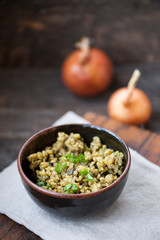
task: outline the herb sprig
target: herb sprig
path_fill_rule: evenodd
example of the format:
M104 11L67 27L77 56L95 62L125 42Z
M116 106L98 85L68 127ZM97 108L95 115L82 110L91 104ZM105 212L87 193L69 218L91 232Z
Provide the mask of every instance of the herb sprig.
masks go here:
M119 151L116 151L116 153L115 151L113 155L116 157L118 155Z
M76 164L80 162L87 162L85 163L89 162L86 160L84 155L82 154L77 155L79 156L75 156L74 154L68 153L70 154L67 154L59 158L61 159L64 158L62 159L67 158L65 159L70 161L70 163L75 163Z
M60 174L64 168L65 169L67 167L67 163L64 163L63 166L61 162L58 162L56 168L55 166L55 171Z
M93 179L93 174L88 171L90 170L85 169L82 171L80 171L80 175L81 173L82 177L86 177L84 176L88 177L83 180L85 181L98 181L95 179Z
M39 181L38 180L37 185L41 187L46 186L47 188L48 189L53 187L50 185L46 185L48 184L44 181L45 182L41 181Z
M37 184L38 186L43 187L41 186L46 186L46 182L40 181L38 181Z
M66 185L63 189L64 189L66 194L71 194L79 190L79 188L75 185L77 184L70 184L70 183Z

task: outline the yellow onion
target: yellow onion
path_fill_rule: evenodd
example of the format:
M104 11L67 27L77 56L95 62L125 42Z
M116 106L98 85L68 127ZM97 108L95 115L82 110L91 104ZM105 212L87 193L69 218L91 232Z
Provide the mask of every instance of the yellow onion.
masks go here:
M129 82L128 87L121 88L114 92L111 96L108 102L108 113L110 117L115 119L121 122L129 124L143 124L147 122L151 115L151 103L149 99L145 93L141 90L137 88L135 88L135 86L140 76L140 71L136 69L133 74Z
M102 51L96 48L90 48L89 44L90 42L88 38L82 38L82 41L77 43L76 45L79 49L72 52L66 59L62 67L62 79L67 88L77 95L84 97L88 97L92 96L97 95L106 89L109 85L111 81L112 77L113 69L111 61L109 57Z

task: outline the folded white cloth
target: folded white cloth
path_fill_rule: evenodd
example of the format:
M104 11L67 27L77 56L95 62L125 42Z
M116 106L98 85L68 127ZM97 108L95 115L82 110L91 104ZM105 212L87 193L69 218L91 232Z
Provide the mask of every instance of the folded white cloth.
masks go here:
M58 217L43 210L36 205L30 198L22 185L15 161L0 173L0 212L6 215L15 221L23 225L43 239L50 240L56 239L63 240L84 240L100 240L98 239L122 240L127 239L160 240L160 168L150 162L135 151L131 149L132 163L129 177L123 192L115 203L110 207L98 213L92 213L85 217L74 219ZM56 125L68 123L87 123L87 121L72 112L68 112L63 117L56 121Z

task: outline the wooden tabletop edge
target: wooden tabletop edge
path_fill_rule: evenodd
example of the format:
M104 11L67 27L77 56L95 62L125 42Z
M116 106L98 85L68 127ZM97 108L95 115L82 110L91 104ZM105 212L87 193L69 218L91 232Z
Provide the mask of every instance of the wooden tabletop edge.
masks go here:
M160 166L160 135L154 132L152 132L146 129L144 129L134 125L129 125L121 123L108 117L103 115L99 115L93 112L88 112L83 115L84 118L93 124L97 126L103 127L115 133L120 137L126 142L128 146L132 148L138 152L143 156L153 163L159 166Z

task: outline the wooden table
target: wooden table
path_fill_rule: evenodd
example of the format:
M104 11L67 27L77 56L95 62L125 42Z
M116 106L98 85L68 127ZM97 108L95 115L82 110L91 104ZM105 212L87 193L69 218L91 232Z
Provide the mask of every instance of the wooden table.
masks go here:
M1 26L0 49L0 67L53 67L60 67L64 59L74 48L74 44L84 36L88 36L94 38L94 46L103 49L111 58L114 64L143 63L160 63L160 52L159 43L160 33L159 29L160 15L160 1L150 1L144 0L138 1L134 0L130 1L126 0L116 1L105 0L101 1L94 0L90 1L72 0L68 1L62 0L55 0L39 1L35 0L29 1L21 1L17 0L11 1L0 1L0 22Z
M159 79L160 73L160 69L158 65L141 65L137 67L142 71L142 77L138 85L141 88L146 92L152 101L153 109L152 117L146 126L147 130L133 126L127 126L107 118L106 104L109 97L116 88L126 85L129 78L135 66L128 66L115 68L115 75L113 83L109 90L104 93L100 96L92 99L82 99L73 95L65 88L60 80L60 70L45 69L15 70L0 70L0 144L1 148L0 155L0 171L16 159L19 150L22 144L34 133L41 129L51 125L53 122L67 111L72 110L84 117L96 125L102 126L114 131L124 139L130 146L155 163L160 165L160 152L159 148L160 142L160 135L149 131L154 131L160 134L160 96L159 92L160 88L160 83ZM4 215L0 215L0 239L22 239L40 239L40 238L22 226L14 222ZM96 113L90 113L84 114L88 111ZM153 150L149 151L149 146Z

